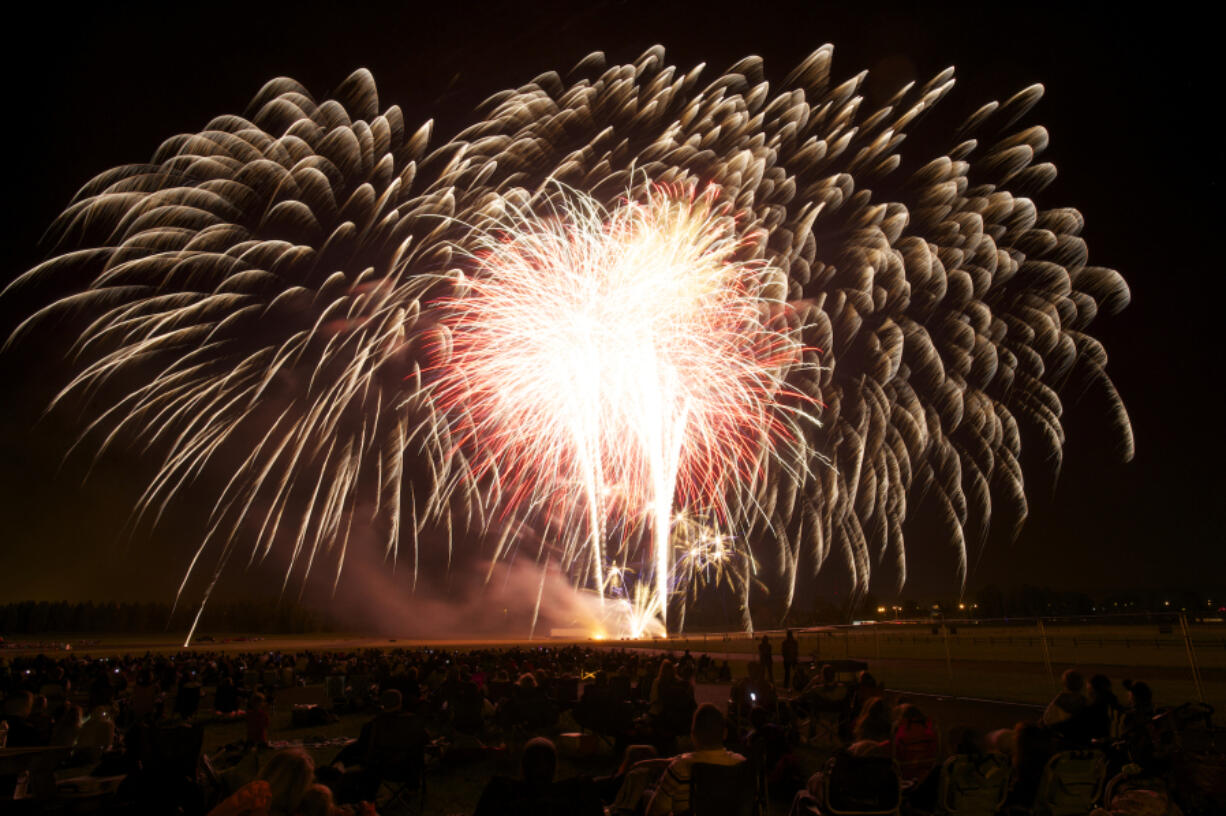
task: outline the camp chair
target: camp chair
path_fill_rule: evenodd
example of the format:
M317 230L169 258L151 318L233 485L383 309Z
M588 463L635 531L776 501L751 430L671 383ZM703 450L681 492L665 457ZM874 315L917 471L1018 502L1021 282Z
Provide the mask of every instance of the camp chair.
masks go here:
M389 811L401 807L411 809L410 795L420 792L420 807L424 814L426 797L425 754L427 736L417 715L402 713L396 716L385 716L376 719L373 724L367 755L362 759L362 767L379 777L381 785L386 785L390 791L390 798L378 807Z
M1082 816L1090 811L1101 795L1105 783L1107 766L1105 756L1097 750L1062 751L1051 757L1044 770L1032 811L1035 816Z
M898 768L893 759L881 757L857 757L841 751L831 758L827 765L823 781L825 807L822 812L839 816L843 814L858 816L885 816L899 813L902 799L901 792L902 786Z
M454 706L451 712L453 726L462 733L474 735L480 732L484 725L484 698L473 684L461 689L460 693L449 703Z
M579 698L579 681L577 677L573 676L563 676L555 679L553 684L554 690L554 697L563 709L568 709L573 707Z
M905 784L915 784L920 782L938 765L940 756L940 743L939 732L934 722L930 719L921 727L896 729L891 742L891 749L893 757L899 766L901 777Z
M992 816L1000 810L1008 794L1011 771L1009 760L1003 754L992 753L973 757L961 754L950 757L941 767L937 812L951 816Z
M843 683L830 688L820 687L806 694L803 699L809 710L812 733L811 744L823 747L837 748L843 745L842 728L850 713L851 694Z
M754 816L756 803L754 771L751 762L743 761L735 765L728 766L705 763L696 763L691 766L690 789L690 813L694 816Z
M324 680L325 693L328 699L335 703L344 701L345 695L346 679L345 675L329 675Z

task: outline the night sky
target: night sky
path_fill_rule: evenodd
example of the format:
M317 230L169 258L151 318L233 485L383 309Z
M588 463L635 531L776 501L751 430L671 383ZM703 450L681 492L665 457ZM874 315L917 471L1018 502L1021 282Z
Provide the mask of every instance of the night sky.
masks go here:
M836 77L870 69L869 99L910 78L924 80L949 64L957 66L958 87L935 111L951 128L970 110L1040 81L1048 93L1027 121L1047 125L1059 178L1039 201L1082 210L1091 263L1120 269L1132 288L1133 303L1121 316L1100 319L1092 329L1111 355L1109 370L1133 418L1137 456L1119 465L1098 404L1065 394L1066 464L1056 486L1036 467L1026 473L1033 514L1018 542L992 544L969 579L967 588L1028 583L1095 592L1132 587L1210 588L1225 576L1221 350L1221 138L1209 122L1221 99L1213 25L1168 3L1144 13L1102 3L1081 7L978 3L969 5L765 2L760 4L597 2L494 4L401 2L348 11L304 6L278 14L257 4L172 4L120 12L37 3L33 20L10 32L5 52L7 153L3 280L11 279L46 256L38 238L83 182L111 166L146 160L166 137L199 129L216 114L239 113L267 79L292 75L321 99L356 67L369 67L379 84L381 107L399 104L411 128L433 116L436 145L470 122L473 107L495 91L525 83L544 70L564 72L591 50L605 50L611 62L630 61L658 41L676 66L708 63L707 80L748 53L765 57L767 77L778 83L803 57L825 42L834 43ZM38 416L70 368L36 343L0 355L5 394L0 431L0 599L170 599L198 537L199 508L213 502L207 490L186 496L157 532L122 533L129 509L151 472L137 449L106 457L83 484L88 456L60 461L82 419L72 415ZM949 553L936 543L907 541L919 554L906 595L958 592ZM35 304L17 297L0 302L0 329L5 335ZM241 595L267 587L258 571L231 580L226 592Z

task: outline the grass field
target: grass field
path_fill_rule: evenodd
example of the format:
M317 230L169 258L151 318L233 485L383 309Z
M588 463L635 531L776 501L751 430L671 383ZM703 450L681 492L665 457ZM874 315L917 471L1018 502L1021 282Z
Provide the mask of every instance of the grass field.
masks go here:
M875 674L889 687L925 693L974 697L1034 704L1049 701L1063 669L1075 666L1087 674L1102 672L1119 685L1125 677L1150 681L1160 706L1199 698L1189 658L1189 647L1178 625L1160 628L1157 624L1051 624L1041 631L1033 621L1019 624L956 623L947 632L929 623L898 623L797 630L802 659L854 658L868 661ZM580 644L598 648L630 648L708 653L732 660L739 675L744 661L757 658L757 640L742 632L631 641L552 639L484 639L416 640L377 638L359 634L278 635L238 640L240 635L213 634L214 642L198 642L190 648L201 651L247 652L428 647L458 649ZM45 635L21 648L6 647L0 654L52 652L71 644L74 651L100 656L136 652L177 652L183 647L177 635L79 635ZM1199 670L1200 695L1220 711L1226 711L1226 624L1191 625L1188 639ZM778 662L782 632L769 632Z
M1157 626L1060 626L1041 631L1035 626L959 626L955 635L927 625L887 625L798 631L801 656L821 661L843 658L863 659L884 686L919 703L922 709L946 726L958 724L991 730L1034 717L1054 693L1059 673L1066 667L1107 674L1118 686L1125 676L1149 681L1159 706L1177 704L1198 697L1182 631L1159 631ZM259 638L214 634L214 641L193 644L192 652L246 652L414 648L418 646L463 650L479 647L558 646L576 642L589 647L702 652L730 662L735 678L744 675L746 662L757 657L757 642L742 632L639 641L591 641L560 639L393 640L357 634L268 636ZM487 780L495 773L515 774L522 734L500 736L501 747L473 764L432 769L427 814L470 814ZM0 658L36 653L94 655L183 651L178 635L57 635L6 645ZM1207 626L1190 631L1204 698L1220 711L1226 711L1226 628ZM346 714L330 725L292 728L288 705L274 708L271 739L312 744L355 735L369 714ZM594 756L561 758L559 776L609 773L617 762L603 742ZM243 721L216 721L207 725L205 750L211 754L245 736ZM727 698L727 685L699 686L699 700L723 705ZM310 749L318 763L328 763L340 748L333 744ZM818 768L824 756L807 751L803 756L806 772ZM776 681L780 680L779 647L782 633L773 633ZM574 730L574 723L561 722L558 731Z

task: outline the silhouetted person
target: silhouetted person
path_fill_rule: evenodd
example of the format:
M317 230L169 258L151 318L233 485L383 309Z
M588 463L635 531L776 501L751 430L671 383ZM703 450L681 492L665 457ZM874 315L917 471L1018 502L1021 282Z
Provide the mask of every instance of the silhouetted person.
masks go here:
M582 777L558 783L553 782L557 764L556 748L550 740L538 736L525 745L521 760L522 780L515 780L502 776L496 776L487 784L472 816L582 816L603 816L603 807L592 780Z
M797 665L799 656L799 644L791 630L787 630L785 638L781 646L784 676L783 685L786 690L792 690L792 674Z
M763 672L763 676L773 684L773 657L771 644L769 638L764 634L758 646L759 659Z

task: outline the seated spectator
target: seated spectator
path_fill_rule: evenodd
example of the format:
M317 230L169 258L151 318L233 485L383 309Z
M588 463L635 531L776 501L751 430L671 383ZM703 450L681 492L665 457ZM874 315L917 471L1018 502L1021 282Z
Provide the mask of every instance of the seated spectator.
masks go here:
M154 679L151 669L143 669L138 676L137 683L132 687L130 702L130 712L133 719L139 722L151 717L156 719L159 713L158 708L161 698L161 689Z
M51 746L71 747L76 744L79 731L82 724L81 709L73 703L67 703L59 719L55 722L50 741Z
M873 675L866 670L858 672L855 690L855 706L857 710L862 710L865 703L869 700L883 696L883 690Z
M273 755L259 773L257 779L241 788L209 812L209 816L298 816L305 796L313 781L314 765L309 755L301 749L284 749Z
M50 713L47 698L41 695L34 695L31 708L25 722L36 732L37 745L50 745L55 723Z
M108 706L97 706L92 712L88 720L82 725L77 737L77 747L82 759L87 763L96 762L114 746L115 726L113 713Z
M1013 748L1011 756L1013 772L1010 782L1010 789L1006 801L1006 811L1011 807L1029 808L1035 799L1044 770L1053 752L1050 732L1038 725L1018 722L1014 729L1014 735L1011 741Z
M1083 695L1084 680L1081 674L1072 668L1064 672L1062 676L1062 683L1063 689L1049 704L1042 715L1041 722L1044 726L1051 728L1067 721L1083 709L1086 701Z
M673 663L666 659L661 662L655 681L651 686L649 712L654 717L659 717L663 711L662 696L670 690L676 681L676 675Z
M229 715L235 713L239 707L239 699L238 690L231 676L227 675L220 678L215 695L214 704L214 710L220 713Z
M429 736L417 715L403 711L400 691L389 689L380 694L379 713L362 727L358 740L342 749L332 761L329 768L320 770L320 776L330 785L340 801L347 803L374 800L387 768L403 770L403 765L413 757L423 762L425 747L429 741Z
M916 783L927 777L939 760L939 739L932 721L913 704L907 703L898 708L892 736L892 753L899 766L903 783Z
M195 671L188 671L179 683L175 698L174 707L175 714L186 720L192 719L198 710L202 692L201 683L197 680Z
M34 696L30 691L20 690L10 693L4 702L3 720L8 726L7 746L11 748L20 747L34 747L48 744L42 740L38 729L28 722L33 706Z
M1152 692L1148 684L1143 681L1125 680L1124 685L1128 692L1127 703L1119 715L1118 738L1123 741L1129 756L1132 761L1147 769L1154 761L1154 744L1152 723L1155 712Z
M746 746L752 758L763 771L770 786L776 789L793 789L799 786L798 767L792 744L786 729L776 723L770 722L768 712L760 707L755 707L750 713L751 730L746 738Z
M846 749L854 756L891 756L891 737L892 727L888 708L883 699L878 697L867 701L854 724L852 734L853 741Z
M1112 725L1122 717L1123 708L1111 687L1110 679L1102 674L1096 674L1090 677L1088 702L1082 714L1085 722L1084 729L1089 740L1102 740L1112 736Z
M845 729L846 718L850 710L851 698L847 686L835 679L835 670L830 664L822 665L821 671L808 684L803 693L804 706L809 710L814 742L827 747L838 747L846 737Z
M256 692L249 700L246 714L247 736L247 744L254 746L263 747L268 745L268 731L271 718L266 706L266 699L263 694Z
M695 764L713 764L723 766L734 766L746 760L742 755L729 751L723 745L726 724L724 717L717 707L708 703L699 706L693 717L691 732L694 750L674 758L669 764L646 810L647 816L664 816L671 813L683 813L689 810L689 791L692 768Z
M474 816L579 816L603 816L603 808L594 783L590 779L580 778L559 783L553 782L557 764L557 756L554 744L545 737L531 739L525 746L521 760L522 780L514 780L501 776L494 777L484 789L474 812Z
M731 702L734 714L739 722L743 723L754 706L760 706L770 711L776 710L778 700L774 685L764 676L761 664L756 661L750 661L747 665L747 676L734 686L731 695Z
M621 763L615 773L607 777L596 778L595 782L602 801L613 804L621 791L628 776L637 764L644 761L658 759L658 753L654 746L645 744L634 744L626 746ZM646 785L642 785L630 799L631 806L637 803Z

